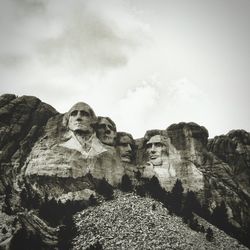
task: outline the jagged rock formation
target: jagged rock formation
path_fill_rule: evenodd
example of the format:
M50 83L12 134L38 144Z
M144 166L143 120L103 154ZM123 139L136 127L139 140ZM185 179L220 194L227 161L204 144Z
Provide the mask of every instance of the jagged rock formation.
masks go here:
M228 134L227 140L223 140L219 137L209 141L207 150L208 134L206 129L194 123L181 123L171 125L165 130L155 130L147 131L144 137L137 142L138 147L138 151L137 155L138 161L142 161L147 158L145 155L145 144L151 138L156 135L166 136L166 143L168 150L168 154L165 158L165 163L164 169L170 168L174 169L174 174L163 173L161 177L158 170L159 166L154 166L146 169L146 176L152 177L156 175L163 187L167 190L171 190L177 178L182 181L183 186L185 190L192 190L198 192L201 201L208 206L211 211L223 201L226 202L227 212L232 224L238 227L248 227L250 215L249 206L249 202L247 190L249 189L249 161L247 161L249 154L249 133L242 131L233 131ZM237 146L234 146L234 152L230 146L235 144L236 140L241 150L241 154L236 151ZM242 169L239 174L233 169ZM223 142L224 147L220 145ZM213 153L209 152L213 150Z
M13 172L17 173L25 160L31 149L41 132L41 129L45 124L49 118L58 112L50 106L42 102L37 98L28 96L16 97L15 95L7 94L0 97L0 159L1 165L0 172L0 193L3 193L5 186L11 182ZM13 171L13 167L15 167L16 171Z
M93 110L86 103L77 103L65 114L60 114L50 106L33 97L26 96L20 97L8 94L0 97L0 188L0 193L4 195L5 209L18 219L20 228L13 230L14 235L24 229L32 235L37 233L45 246L55 246L58 242L57 229L39 218L39 207L47 201L56 201L66 205L78 203L84 206L88 206L102 189L116 188L120 186L125 174L130 179L133 186L141 185L145 181L156 176L161 186L168 192L172 189L177 179L181 180L185 192L191 190L196 193L201 203L207 206L211 212L224 201L231 224L243 232L249 231L250 217L250 134L242 130L231 131L225 136L221 136L208 140L208 130L194 123L185 123L173 124L165 130L148 130L143 138L134 140L131 135L124 132L117 132L115 124L111 119L104 117L96 117ZM29 205L25 207L24 197L32 200L33 207ZM53 239L50 243L48 239Z
M230 170L234 179L240 187L240 188L250 199L250 177L249 179L250 173L250 134L243 130L232 130L226 135L221 136L217 136L209 141L208 146L209 151L213 152L218 158L225 162L230 166Z

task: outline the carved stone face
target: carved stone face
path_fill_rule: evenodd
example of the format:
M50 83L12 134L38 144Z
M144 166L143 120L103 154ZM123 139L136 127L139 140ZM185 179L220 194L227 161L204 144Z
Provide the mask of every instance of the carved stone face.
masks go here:
M92 126L95 120L95 116L92 109L91 110L90 106L84 103L77 103L72 107L68 113L69 117L68 123L68 127L71 131L76 132L93 133L93 128Z
M114 143L116 135L116 129L114 125L108 119L104 117L103 117L99 119L98 118L97 131L96 129L97 136L100 140L103 143L112 146L114 145Z
M133 155L133 151L132 153L134 143L133 139L127 135L124 135L120 137L117 143L117 149L118 153L120 156L122 162L126 162L130 163L132 161Z
M153 164L154 166L158 166L162 165L163 161L162 157L164 152L166 151L166 146L163 144L162 139L160 135L156 135L152 137L151 137L149 141L147 143L147 153L149 157L149 162Z

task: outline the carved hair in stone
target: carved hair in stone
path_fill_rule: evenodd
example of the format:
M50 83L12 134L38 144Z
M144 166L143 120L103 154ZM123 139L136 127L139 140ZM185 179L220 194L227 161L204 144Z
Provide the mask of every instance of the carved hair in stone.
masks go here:
M96 128L96 132L97 136L102 143L110 146L114 146L115 142L116 134L117 136L116 126L114 122L108 117L100 117L99 115Z
M134 161L135 151L135 143L133 138L131 134L123 132L119 132L117 133L116 142L116 148L122 162L132 163L133 159Z
M164 136L159 134L160 135L155 135L150 138L146 143L146 151L148 158L149 163L153 164L155 166L159 166L163 164L164 158L167 154L167 140Z

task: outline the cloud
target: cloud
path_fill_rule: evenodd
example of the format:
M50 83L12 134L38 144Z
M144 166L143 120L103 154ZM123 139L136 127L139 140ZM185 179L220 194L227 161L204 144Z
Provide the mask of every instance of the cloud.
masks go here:
M128 90L124 97L120 100L117 106L115 107L116 111L115 117L119 122L118 130L128 131L132 132L137 135L142 134L149 121L152 119L159 95L158 91L154 83L150 83L145 81L141 84L135 88Z
M194 0L189 3L183 2L182 9L177 1L170 4L165 1L156 2L151 1L97 0L0 0L0 15L1 42L0 51L0 92L21 95L34 95L53 106L60 112L65 112L77 101L85 101L92 106L98 115L110 116L117 124L118 129L131 132L135 137L143 136L145 130L155 128L165 128L174 122L193 121L205 126L210 130L217 131L220 127L224 132L226 127L242 127L241 122L249 131L249 120L247 115L249 82L249 50L247 46L249 44L248 19L249 3L245 1L228 5L224 0L218 5L216 1L198 4Z
M10 67L14 67L18 66L28 60L28 58L23 55L19 54L20 55L16 54L3 54L1 55L0 56L0 63L2 67L6 67L6 68Z
M34 95L54 106L61 112L65 112L75 100L84 100L102 107L101 101L113 100L119 92L120 76L114 77L119 70L123 70L140 49L147 39L147 29L134 13L130 5L121 0L109 0L104 2L95 0L76 0L72 1L64 0L3 0L0 4L0 23L1 35L0 58L0 71L1 93L14 93L18 95ZM109 77L112 71L113 76Z
M112 117L115 121L119 121L117 125L118 130L128 131L133 134L136 138L141 137L145 134L146 130L155 129L166 129L170 124L183 121L187 122L192 121L202 124L202 123L207 115L204 111L204 106L208 107L210 102L203 90L197 85L197 84L185 77L176 80L172 82L162 82L157 76L153 75L134 88L129 89L123 97L113 109L115 110Z
M0 55L3 55L0 60L4 65L6 57L12 58L20 55L20 58L30 58L31 63L33 58L39 59L45 65L58 65L75 69L83 68L83 70L90 69L99 71L111 67L118 67L126 65L130 57L143 41L143 35L145 30L143 24L136 19L130 6L121 0L116 1L108 0L104 4L100 1L90 0L85 0L66 1L58 0L50 1L42 0L38 1L28 0L19 1L15 0L8 1L4 0L2 4L1 19L1 30L4 44L0 49ZM11 59L8 64L11 66Z

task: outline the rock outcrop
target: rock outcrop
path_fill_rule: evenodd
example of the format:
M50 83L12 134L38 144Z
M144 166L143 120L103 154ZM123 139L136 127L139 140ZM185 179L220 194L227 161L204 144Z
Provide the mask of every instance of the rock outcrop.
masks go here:
M57 111L49 105L42 102L37 98L29 96L16 97L16 95L6 94L0 97L0 164L1 162L0 171L0 193L3 194L5 186L12 183L12 179L20 170L34 143L35 143L48 119L58 113Z
M143 138L134 140L130 134L123 132L117 132L115 124L109 117L97 117L89 105L82 103L77 103L65 114L60 114L50 106L42 102L35 97L26 96L18 97L8 94L0 97L0 192L3 196L5 211L15 217L21 229L28 231L30 235L36 234L40 237L43 245L56 246L58 242L58 230L54 225L50 225L43 219L39 217L39 208L47 202L58 202L59 206L80 204L85 207L93 203L99 195L121 186L125 176L131 181L131 185L135 187L156 176L162 188L170 193L177 180L181 181L184 191L194 191L202 205L206 205L211 212L224 202L230 222L235 227L245 233L249 230L250 218L250 134L242 130L234 130L225 135L208 140L208 132L205 128L194 123L185 123L173 124L165 130L148 130ZM31 205L27 205L27 199L33 200Z
M204 179L201 166L203 159L203 152L206 147L206 142L208 135L208 133L206 129L194 123L180 123L178 124L174 124L170 126L165 130L155 130L147 131L143 139L138 143L138 160L139 164L144 164L149 160L146 151L146 144L154 135L159 135L165 138L166 155L164 157L162 165L156 166L147 166L145 169L145 177L151 177L155 175L159 178L164 188L169 191L172 189L177 179L181 180L185 190L199 191L204 189Z
M90 195L86 195L86 189L94 191L99 179L100 180L105 179L113 186L118 186L124 174L124 170L120 165L116 156L115 150L110 147L106 147L106 151L94 157L88 158L85 157L78 151L61 146L65 139L64 136L66 129L62 125L62 115L56 115L48 121L42 136L34 146L22 169L22 178L26 179L32 186L35 191L39 193L39 195L43 197L48 193L49 198L63 199L67 196L74 200L79 200L79 197L88 200Z
M147 131L143 139L137 141L138 150L137 155L137 162L144 162L148 160L146 153L146 143L156 135L160 135L166 138L165 141L168 153L165 157L161 166L156 166L150 165L145 167L143 171L143 176L149 178L156 176L159 180L161 184L166 190L170 191L177 179L181 180L185 191L190 190L197 192L200 199L203 204L207 204L211 211L225 201L228 215L232 224L240 229L243 225L247 229L250 217L249 208L248 190L250 186L249 183L249 134L243 131L232 131L226 136L217 137L208 142L208 132L205 128L193 123L180 123L171 125L165 130L155 130Z
M208 145L208 149L214 154L221 160L226 163L230 166L230 170L234 179L240 187L240 188L250 199L250 139L250 133L243 130L232 130L226 135L221 136L217 136L209 141Z

